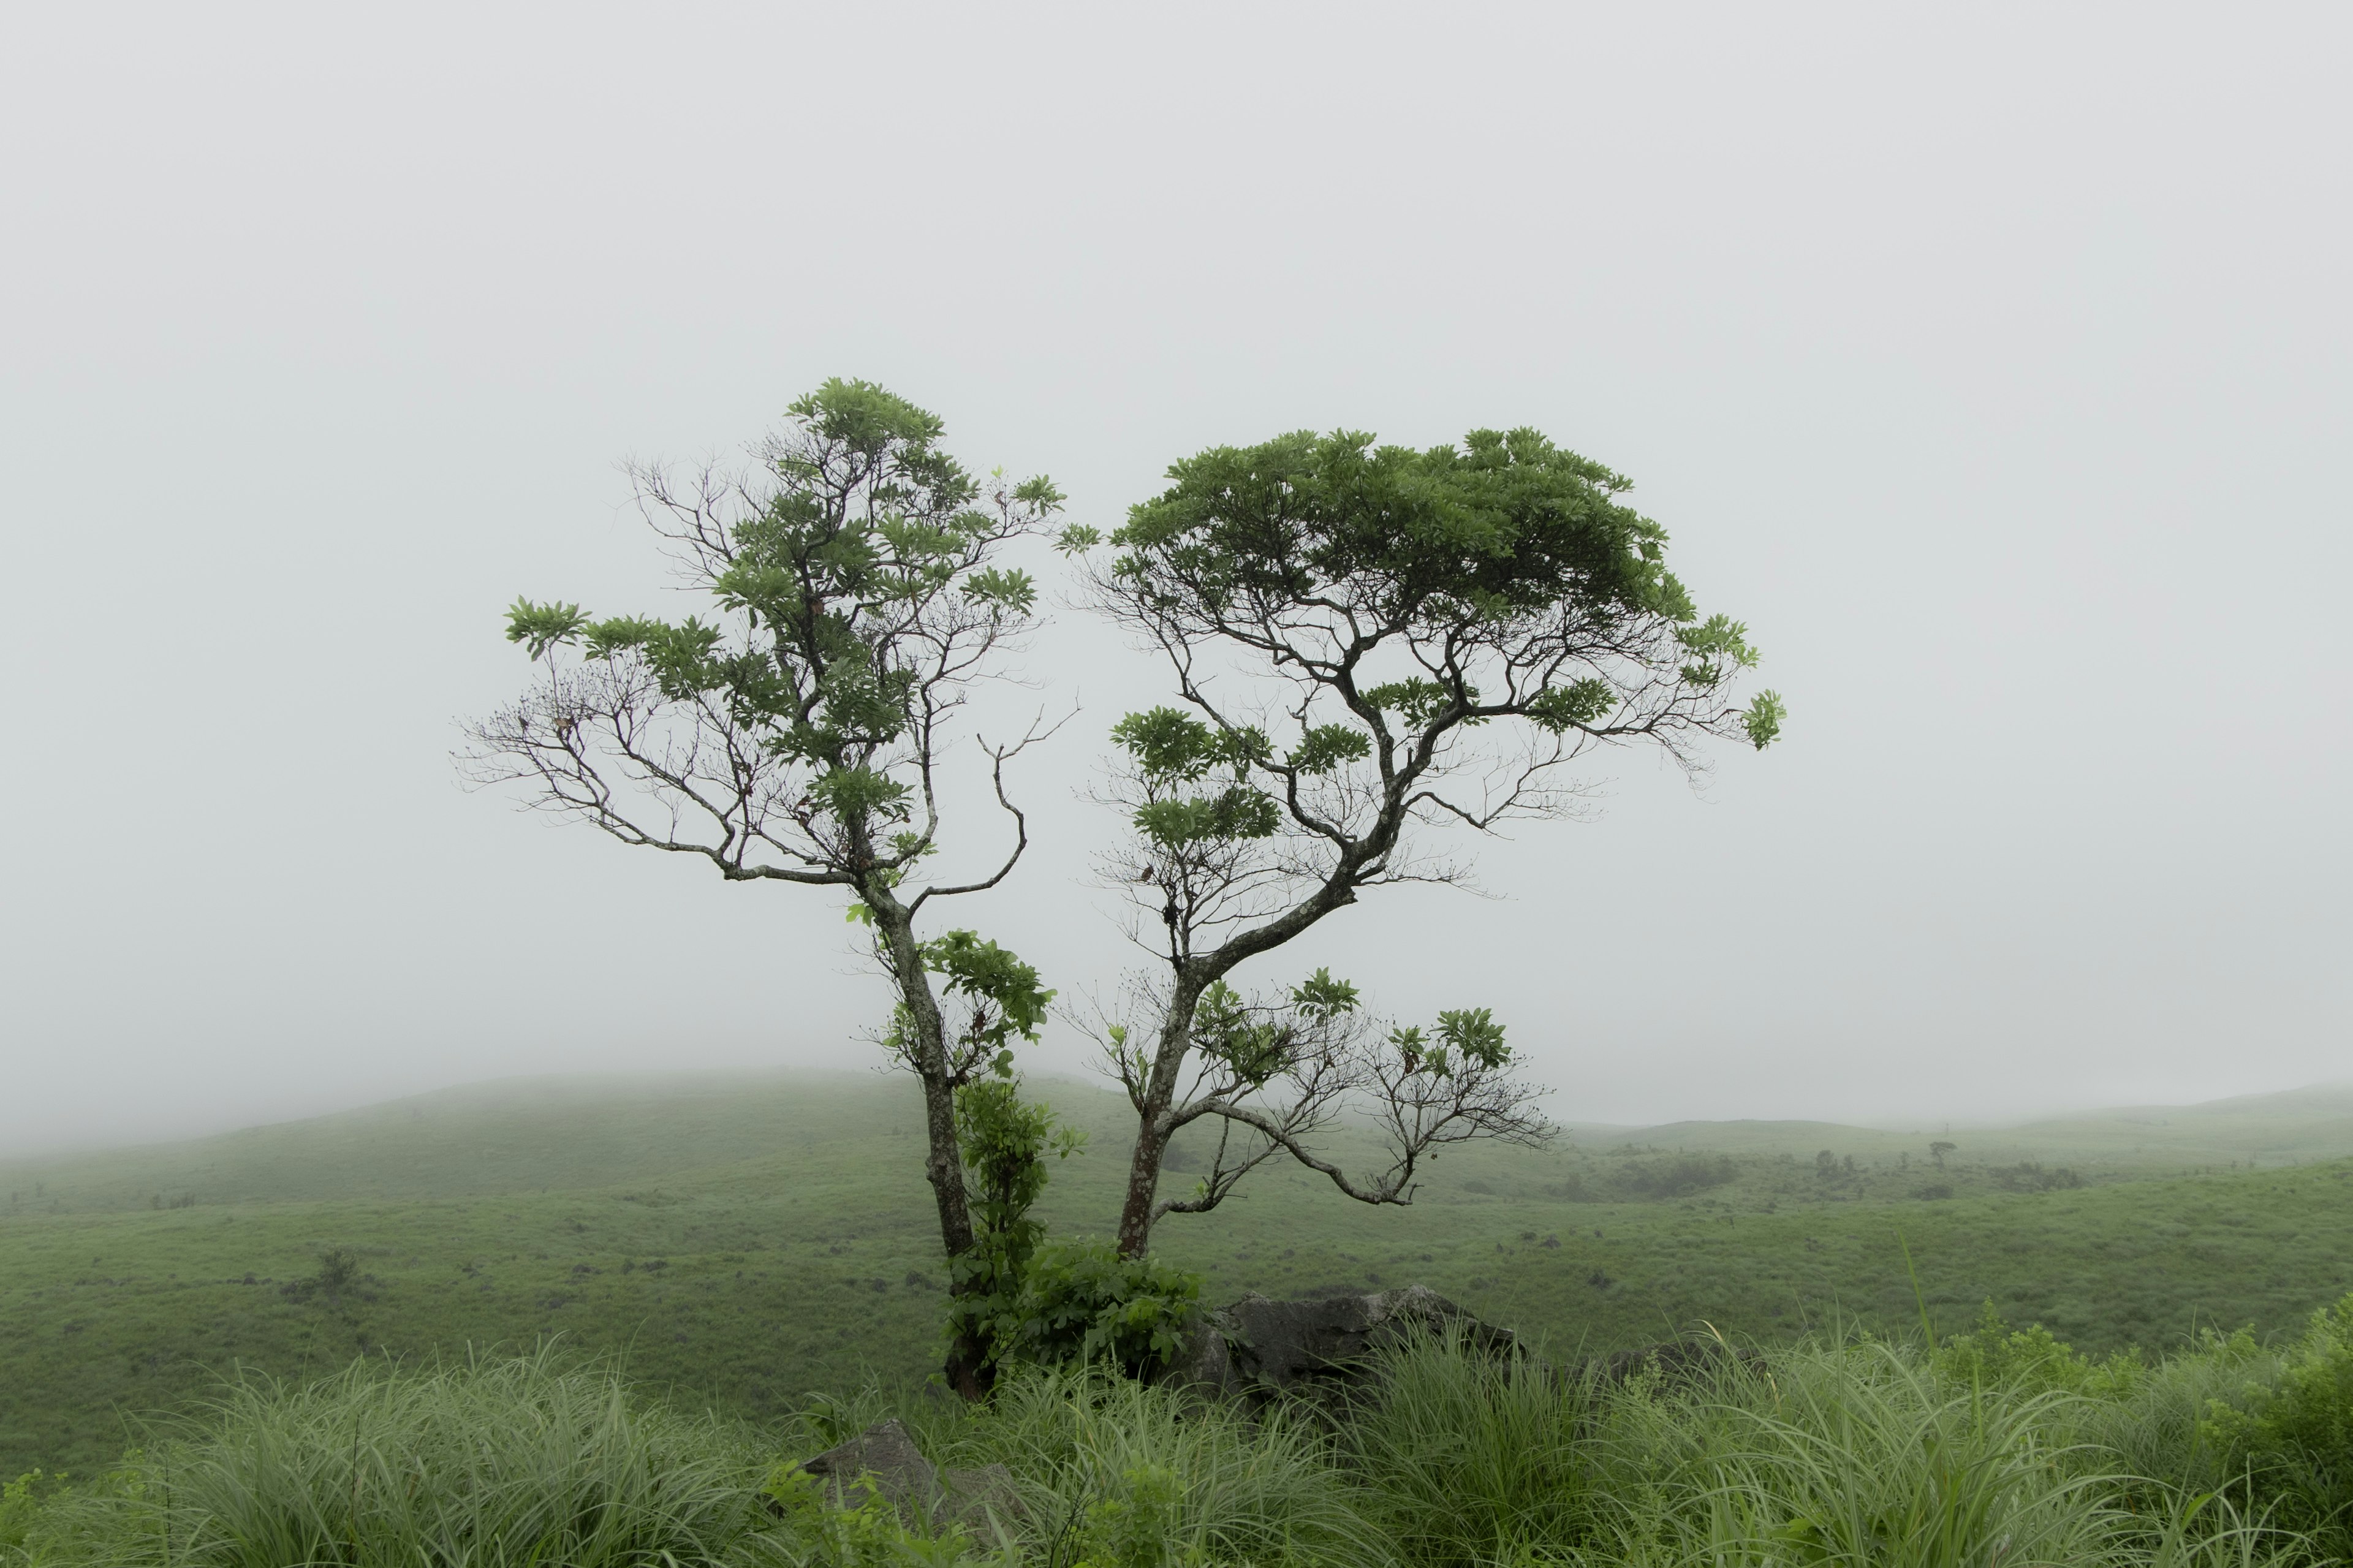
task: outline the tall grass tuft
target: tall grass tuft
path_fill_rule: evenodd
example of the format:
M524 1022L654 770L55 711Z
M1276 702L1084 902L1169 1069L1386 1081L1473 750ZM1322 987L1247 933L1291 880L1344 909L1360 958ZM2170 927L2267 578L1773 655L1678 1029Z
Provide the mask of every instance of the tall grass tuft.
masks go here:
M1366 1484L1385 1532L1413 1563L1449 1565L1509 1562L1524 1552L1579 1542L1590 1537L1596 1518L1589 1447L1595 1394L1588 1384L1562 1376L1537 1361L1493 1357L1450 1332L1408 1344L1387 1358L1380 1397L1359 1409L1342 1429L1351 1468Z
M2298 1539L2241 1518L2225 1498L2134 1474L2115 1450L2084 1439L2087 1428L2118 1424L2113 1408L2060 1390L1982 1385L1942 1376L1916 1349L1865 1340L1779 1350L1762 1372L1726 1359L1664 1381L1653 1373L1619 1384L1566 1382L1534 1364L1502 1363L1454 1340L1431 1338L1389 1356L1387 1399L1350 1426L1348 1456L1373 1512L1411 1563L1431 1568L1566 1563L1724 1568L2207 1568L2308 1562ZM2136 1422L2154 1447L2173 1443L2187 1387L2156 1382Z
M57 1522L53 1559L168 1568L709 1568L739 1562L763 1521L754 1500L762 1463L731 1429L637 1402L610 1366L561 1364L544 1351L531 1356L415 1369L362 1363L335 1378L295 1389L256 1379L235 1386L198 1415L165 1427L106 1486L75 1501Z
M934 1457L957 1467L1003 1463L1021 1490L1026 1518L1018 1545L1018 1560L1040 1568L1067 1568L1082 1562L1106 1568L1161 1568L1161 1564L1386 1564L1398 1558L1347 1472L1334 1464L1330 1439L1315 1426L1275 1411L1258 1418L1176 1389L1143 1385L1098 1371L1031 1369L1001 1384L986 1414L935 1421L926 1436Z

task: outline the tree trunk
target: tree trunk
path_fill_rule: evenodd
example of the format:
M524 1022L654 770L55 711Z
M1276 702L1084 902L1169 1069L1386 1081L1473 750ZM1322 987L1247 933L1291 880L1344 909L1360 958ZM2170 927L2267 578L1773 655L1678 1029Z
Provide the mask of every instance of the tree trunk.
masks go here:
M1174 1100L1189 1046L1192 1016L1205 982L1180 973L1162 1027L1138 1117L1138 1130L1117 1237L1118 1256L1131 1259L1143 1258L1148 1248L1162 1161L1170 1134L1165 1118Z
M884 889L864 897L881 930L908 1020L908 1053L923 1089L928 1151L924 1172L934 1194L943 1244L948 1260L951 1295L963 1296L974 1288L956 1267L957 1260L974 1249L975 1237L955 1121L955 1089L949 1079L943 1021L920 945L913 934L911 913ZM969 1401L983 1397L988 1385L986 1345L969 1332L958 1332L951 1342L944 1373L952 1389Z

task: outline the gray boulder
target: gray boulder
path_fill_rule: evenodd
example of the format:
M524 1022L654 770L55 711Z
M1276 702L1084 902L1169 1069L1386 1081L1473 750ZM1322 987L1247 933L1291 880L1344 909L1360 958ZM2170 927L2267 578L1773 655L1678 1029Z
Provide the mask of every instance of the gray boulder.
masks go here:
M875 1424L859 1436L805 1462L800 1468L824 1480L828 1500L837 1507L856 1510L878 1493L891 1504L909 1529L930 1531L955 1525L984 1526L989 1514L1009 1518L1021 1512L1018 1492L1009 1471L1001 1464L941 1472L923 1457L902 1424L895 1418Z
M1510 1354L1517 1344L1513 1332L1486 1323L1433 1290L1416 1285L1368 1294L1282 1301L1253 1293L1228 1307L1202 1313L1166 1380L1221 1395L1261 1403L1281 1394L1340 1400L1370 1385L1372 1355L1419 1333L1459 1332L1472 1347L1496 1354Z

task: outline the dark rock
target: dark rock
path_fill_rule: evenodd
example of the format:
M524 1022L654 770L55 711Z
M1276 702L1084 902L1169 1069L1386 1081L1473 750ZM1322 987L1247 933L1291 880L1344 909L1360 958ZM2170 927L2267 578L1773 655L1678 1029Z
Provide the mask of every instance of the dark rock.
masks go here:
M828 1500L839 1508L857 1509L878 1492L898 1510L902 1521L913 1526L928 1519L939 1489L935 1468L923 1458L901 1421L891 1419L873 1426L858 1436L805 1462L800 1468L825 1480Z
M902 1424L895 1418L877 1424L853 1438L803 1463L800 1468L825 1480L827 1500L836 1507L857 1510L878 1493L892 1505L908 1529L943 1529L952 1525L982 1526L992 1512L999 1517L1017 1517L1023 1511L1011 1473L1000 1463L972 1469L948 1469L944 1477L922 1454Z
M1512 1332L1488 1324L1424 1286L1411 1286L1373 1293L1284 1301L1251 1294L1226 1308L1203 1313L1166 1380L1227 1396L1261 1402L1279 1394L1342 1397L1369 1385L1372 1355L1422 1333L1459 1332L1475 1349L1500 1354L1512 1352L1517 1343Z
M1573 1379L1588 1379L1599 1384L1620 1384L1644 1373L1656 1373L1663 1385L1672 1387L1701 1385L1725 1373L1760 1372L1765 1364L1761 1353L1752 1349L1736 1348L1714 1338L1693 1338L1590 1358L1566 1369Z

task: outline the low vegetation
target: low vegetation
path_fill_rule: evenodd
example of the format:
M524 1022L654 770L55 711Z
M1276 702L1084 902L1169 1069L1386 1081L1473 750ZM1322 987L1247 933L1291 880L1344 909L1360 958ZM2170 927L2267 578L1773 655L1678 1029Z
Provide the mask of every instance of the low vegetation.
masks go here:
M184 1145L19 1164L1 1174L0 1310L0 1474L101 1468L138 1436L133 1415L181 1407L242 1367L296 1383L338 1371L357 1354L417 1360L555 1337L579 1352L624 1355L634 1377L684 1405L759 1423L781 1419L816 1390L918 1384L936 1364L945 1283L931 1197L908 1151L923 1140L908 1086L878 1075L784 1075L651 1086L536 1083L448 1095ZM1705 1323L1768 1347L1831 1325L1918 1331L1906 1247L1937 1331L1968 1326L1983 1301L2100 1357L2137 1343L2157 1354L2209 1326L2292 1338L2316 1305L2353 1290L2353 1164L2339 1159L2255 1171L2205 1132L2175 1148L2145 1126L2066 1142L1960 1134L1940 1173L1953 1198L1913 1197L1931 1140L1845 1129L1729 1124L1641 1136L1589 1131L1547 1152L1467 1148L1447 1155L1410 1208L1373 1210L1338 1197L1311 1173L1271 1173L1215 1226L1158 1227L1158 1259L1205 1277L1208 1302L1425 1283L1567 1357L1645 1344ZM1053 1237L1106 1241L1124 1179L1124 1102L1082 1086L1047 1086L1059 1113L1090 1136L1037 1202ZM2086 1185L2046 1192L2004 1188L1996 1175L2025 1161L2077 1171ZM1733 1180L1646 1196L1637 1186L1691 1160ZM1835 1181L1816 1173L1823 1143L1841 1150ZM192 1207L151 1208L154 1193L195 1194ZM2337 1151L2301 1131L2297 1149Z
M677 1413L633 1390L609 1367L539 1356L413 1367L366 1362L308 1387L247 1380L194 1413L156 1425L122 1463L81 1487L20 1479L0 1500L0 1564L219 1568L769 1564L839 1568L923 1563L1155 1568L1219 1564L1396 1564L1402 1568L1547 1564L2163 1565L2325 1563L2351 1548L2345 1483L2353 1452L2352 1298L2281 1350L2212 1332L2172 1356L2091 1358L1994 1317L1950 1339L1811 1336L1754 1362L1722 1353L1671 1379L1651 1371L1616 1384L1428 1339L1390 1353L1379 1398L1337 1416L1280 1407L1257 1415L1100 1372L1015 1370L985 1405L864 1392L810 1402L768 1429ZM878 1496L844 1510L795 1472L797 1461L893 1413L939 1465L1006 1467L1011 1486L961 1521L902 1515Z

